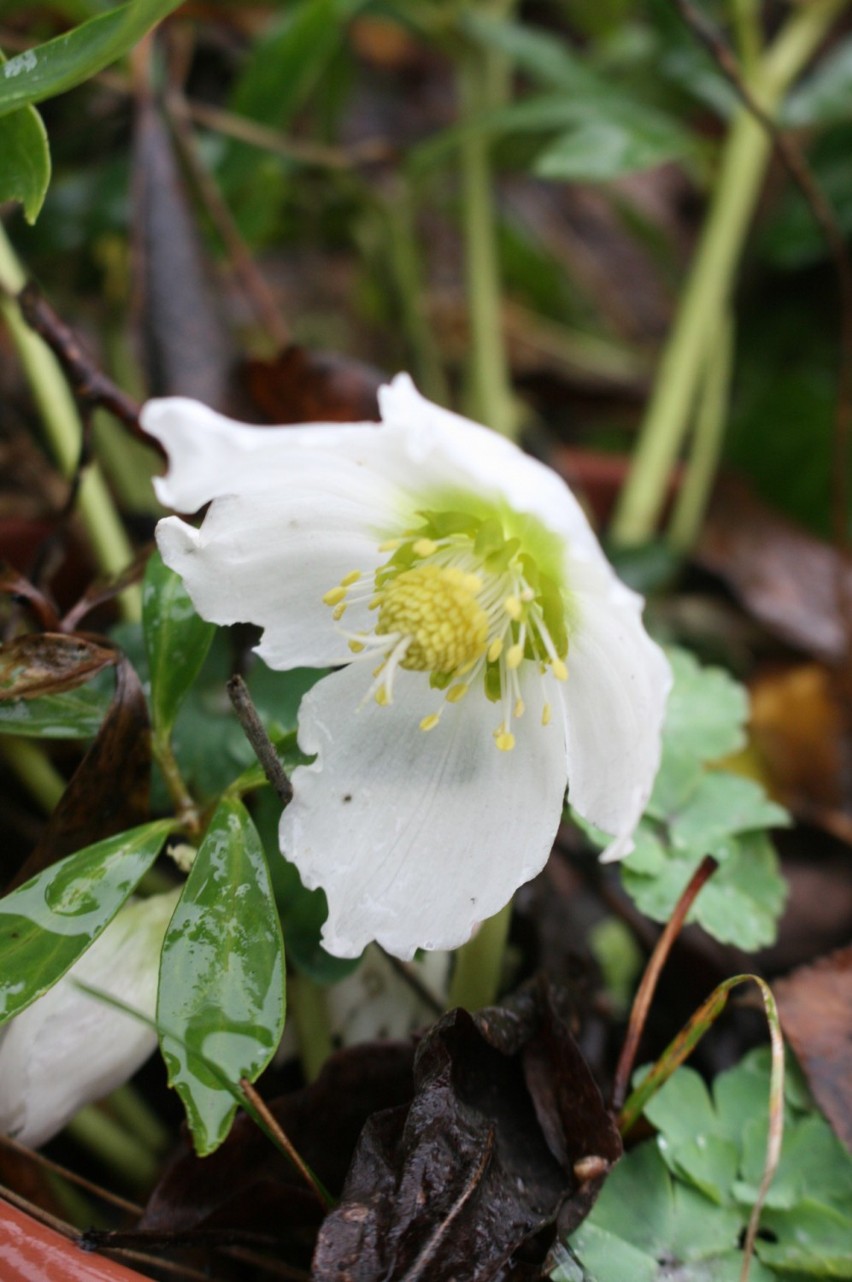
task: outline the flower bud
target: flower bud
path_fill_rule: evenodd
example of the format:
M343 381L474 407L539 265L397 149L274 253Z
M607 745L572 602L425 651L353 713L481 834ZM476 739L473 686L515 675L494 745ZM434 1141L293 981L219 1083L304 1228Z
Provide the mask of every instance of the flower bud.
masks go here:
M106 992L152 1019L155 1015L160 952L165 932L180 893L179 889L127 904L99 937L53 987L0 1030L0 1131L30 1146L39 1146L58 1132L83 1104L99 1099L126 1081L152 1052L158 1038L150 1026L106 1004L78 987L77 981Z

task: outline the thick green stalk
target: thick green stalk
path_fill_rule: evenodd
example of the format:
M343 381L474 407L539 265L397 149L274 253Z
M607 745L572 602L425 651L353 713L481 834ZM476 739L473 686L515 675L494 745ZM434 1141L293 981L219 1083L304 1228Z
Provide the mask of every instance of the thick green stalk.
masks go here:
M150 1188L158 1174L159 1162L148 1145L142 1143L138 1137L131 1135L95 1105L87 1105L78 1112L65 1128L67 1134L98 1158L110 1172L117 1176L126 1187L137 1189Z
M3 736L0 740L0 755L41 809L47 814L51 813L62 795L66 785L65 781L50 761L43 748L23 737Z
M469 366L471 410L473 415L504 435L513 438L517 432L502 324L501 291L489 139L481 132L473 131L460 144L467 296L470 327L470 362ZM504 60L497 51L471 45L461 60L458 77L462 122L472 122L485 108L497 106L505 94L506 82Z
M697 412L693 440L684 478L668 528L668 542L679 551L687 554L698 539L721 453L729 405L733 350L733 322L729 313L723 320L722 331L714 345L705 371L706 375Z
M472 1012L492 1004L498 996L512 909L512 900L499 913L482 923L476 935L458 950L448 1000L450 1009L460 1006Z
M309 1082L316 1078L333 1049L329 1016L325 988L304 975L299 975L288 978L287 993L288 1019L293 1023L298 1044L300 1060L305 1078Z
M425 305L428 296L421 277L420 253L416 238L412 184L403 177L394 187L384 208L389 236L390 258L403 311L403 319L413 354L415 367L414 372L420 390L430 399L440 404L449 405L449 390L439 351L433 335Z
M670 472L689 425L705 364L729 302L738 265L770 157L771 142L763 126L743 107L736 115L723 150L715 190L703 232L673 328L661 360L627 484L624 488L612 527L613 541L625 544L641 542L653 535L663 506ZM749 78L749 89L767 113L773 117L787 88L813 53L846 0L820 0L796 11Z
M55 458L64 475L72 477L78 464L82 438L82 427L76 405L57 361L42 339L25 325L13 296L23 287L26 277L0 224L0 316L8 328L42 417L46 433ZM96 465L90 465L83 476L78 497L79 509L99 567L105 575L115 575L126 567L132 556L132 549L103 479ZM119 605L125 618L138 619L141 614L138 589L127 589L119 599Z

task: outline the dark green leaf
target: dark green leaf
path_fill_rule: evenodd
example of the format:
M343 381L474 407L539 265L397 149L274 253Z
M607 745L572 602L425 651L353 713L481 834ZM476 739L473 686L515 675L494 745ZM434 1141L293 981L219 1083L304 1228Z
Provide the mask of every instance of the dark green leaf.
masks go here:
M200 847L164 942L157 1019L165 1030L160 1039L171 1082L182 1098L198 1154L206 1155L226 1138L236 1107L235 1101L197 1055L211 1062L235 1084L244 1076L253 1082L273 1055L283 1029L285 1008L283 942L261 842L246 810L238 800L222 800Z
M0 702L0 733L47 739L87 739L97 734L112 700L113 673L98 676L86 685L65 693L33 699Z
M303 886L297 868L281 854L278 839L278 827L281 811L280 802L271 789L266 788L255 797L254 816L267 853L273 886L282 925L286 937L288 962L296 969L318 983L327 985L335 983L352 973L361 963L362 958L344 959L335 957L325 951L320 942L321 930L328 914L327 900L323 889L310 890Z
M29 223L34 223L41 209L50 180L51 164L46 130L38 113L32 106L25 106L0 119L0 204L11 201L18 201L23 205L24 215ZM0 53L0 69L5 60Z
M86 80L127 52L151 27L179 6L182 0L133 0L126 4L95 17L59 37L16 55L0 68L0 117L22 107L62 93Z
M68 969L108 925L155 859L172 824L162 819L100 842L63 859L0 900L0 1022L4 1022L49 989Z
M185 696L203 666L215 632L215 625L201 619L196 612L179 576L166 566L156 551L149 560L143 584L143 624L150 677L150 700L155 733L169 733Z

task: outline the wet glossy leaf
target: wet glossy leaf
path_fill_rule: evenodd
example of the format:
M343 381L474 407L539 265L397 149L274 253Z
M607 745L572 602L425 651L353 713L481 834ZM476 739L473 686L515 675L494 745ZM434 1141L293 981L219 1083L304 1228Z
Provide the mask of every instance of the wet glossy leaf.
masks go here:
M24 106L0 119L0 154L2 161L0 168L0 204L15 200L22 204L25 217L30 224L34 223L41 209L51 177L51 163L46 131L38 113L32 106ZM0 53L0 70L5 61Z
M253 1081L267 1064L279 1042L284 1022L284 955L279 923L261 843L247 811L237 800L222 800L201 845L164 942L157 1017L163 1029L161 1043L171 1085L175 1086L185 1105L197 1152L201 1155L211 1152L225 1139L236 1108L235 1100L192 1053L195 1049L222 1070L235 1085L243 1076Z
M0 901L0 1022L19 1012L55 983L107 926L155 860L172 825L168 820L160 820L96 843L51 866Z
M81 83L123 55L155 24L179 5L180 0L131 0L131 2L99 15L52 40L16 55L0 67L0 117L28 103L34 103L61 93Z
M0 701L4 702L66 692L90 680L95 674L116 661L116 653L84 638L60 633L31 633L20 637L0 647Z
M524 988L508 1007L483 1009L475 1019L462 1010L452 1011L431 1028L418 1047L414 1071L414 1096L410 1104L374 1115L362 1133L339 1205L322 1224L313 1263L314 1282L351 1278L363 1282L389 1278L453 1278L460 1282L482 1282L507 1276L505 1270L517 1251L529 1249L525 1262L542 1261L557 1219L566 1232L588 1212L608 1171L621 1153L621 1141L595 1084L556 1007L556 995L542 984Z
M112 696L112 674L105 674L104 679L99 678L70 692L31 699L0 702L0 734L11 734L43 739L85 739L96 735L108 711Z
M138 676L127 660L121 656L118 664L115 695L97 736L76 771L51 815L43 835L16 877L14 884L18 884L63 856L110 835L127 830L149 816L150 740L147 707Z
M143 624L150 677L150 698L153 723L156 731L166 733L170 730L185 696L203 666L215 632L215 625L202 620L195 611L179 576L166 566L156 551L150 558L143 584Z

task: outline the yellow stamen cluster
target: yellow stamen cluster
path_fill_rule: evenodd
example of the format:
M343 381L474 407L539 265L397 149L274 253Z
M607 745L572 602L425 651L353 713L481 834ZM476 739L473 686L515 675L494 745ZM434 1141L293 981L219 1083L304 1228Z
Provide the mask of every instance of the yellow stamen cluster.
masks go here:
M520 674L524 666L566 681L567 669L545 620L553 609L553 594L546 603L531 585L539 582L534 564L530 580L518 540L505 542L505 551L493 559L494 541L482 552L474 534L463 530L431 537L421 532L382 543L378 551L393 554L371 579L353 592L363 575L354 569L322 597L336 622L356 599L377 613L374 629L347 634L352 655L381 655L369 693L382 708L392 703L395 674L399 668L430 675L430 685L443 692L444 704L419 721L424 733L437 727L444 706L462 701L476 682L481 681L488 699L501 705L502 719L492 735L498 751L511 752L516 742L511 724L524 716L525 704L521 695ZM550 703L543 703L540 725L547 726L553 718Z
M476 662L486 650L488 637L488 617L476 599L484 584L478 576L453 567L445 568L433 563L425 563L397 574L378 592L379 612L375 632L380 635L395 634L409 639L400 667L417 671L450 674Z

